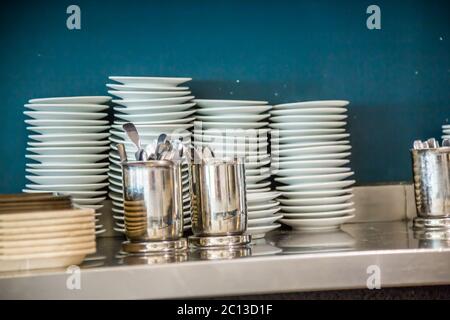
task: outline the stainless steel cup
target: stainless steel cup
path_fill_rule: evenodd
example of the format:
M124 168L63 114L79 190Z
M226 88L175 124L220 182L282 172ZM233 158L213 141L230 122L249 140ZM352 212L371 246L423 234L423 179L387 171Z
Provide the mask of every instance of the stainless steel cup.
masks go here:
M417 211L419 217L424 218L443 218L450 217L450 147L442 147L433 149L415 149L411 150L412 155L415 196Z
M237 235L244 233L247 227L247 214L245 172L244 164L242 159L220 160L215 159L204 163L191 163L191 202L192 208L191 217L193 234L196 236L214 236Z
M158 161L132 162L125 162L122 164L123 178L123 185L125 232L128 239L132 242L159 241L171 241L180 239L183 234L183 211L181 165L178 163L166 160Z

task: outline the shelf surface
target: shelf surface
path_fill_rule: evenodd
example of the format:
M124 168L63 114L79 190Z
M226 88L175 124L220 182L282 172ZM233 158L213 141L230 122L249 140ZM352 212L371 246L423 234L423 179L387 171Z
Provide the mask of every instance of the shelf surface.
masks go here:
M309 233L280 230L267 235L266 239L256 240L249 250L193 251L183 255L166 256L128 257L120 254L122 238L99 238L97 253L87 258L80 269L80 289L67 289L67 281L72 275L63 270L41 270L6 273L0 273L0 299L142 299L185 298L272 293L365 288L369 286L394 287L450 284L450 240L446 240L441 234L418 235L412 231L409 222L381 222L377 223L361 223L344 225L341 230Z

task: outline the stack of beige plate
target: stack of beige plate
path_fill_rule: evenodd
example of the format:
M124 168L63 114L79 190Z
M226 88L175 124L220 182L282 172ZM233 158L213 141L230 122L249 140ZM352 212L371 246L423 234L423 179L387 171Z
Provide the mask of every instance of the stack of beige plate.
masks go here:
M73 209L69 197L57 197L47 194L36 194L34 195L0 195L0 272L9 271L16 271L47 268L58 268L80 264L87 254L96 252L95 239L95 211L89 208L81 209Z

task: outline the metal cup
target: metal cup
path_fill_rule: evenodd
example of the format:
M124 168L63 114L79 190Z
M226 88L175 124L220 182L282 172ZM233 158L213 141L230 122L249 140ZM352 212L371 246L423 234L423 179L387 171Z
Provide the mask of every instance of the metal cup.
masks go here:
M245 172L244 164L242 159L220 160L215 159L206 163L191 163L191 203L192 207L191 216L193 234L196 236L215 236L238 235L242 234L246 231L247 225L247 212L246 195Z
M445 218L450 217L450 147L442 147L431 149L415 149L411 150L412 155L415 197L418 216L422 218Z
M123 185L125 232L128 239L132 242L161 241L172 241L180 239L183 234L183 217L182 186L181 165L175 162L166 160L161 160L157 161L133 162L125 162L122 164L123 176Z

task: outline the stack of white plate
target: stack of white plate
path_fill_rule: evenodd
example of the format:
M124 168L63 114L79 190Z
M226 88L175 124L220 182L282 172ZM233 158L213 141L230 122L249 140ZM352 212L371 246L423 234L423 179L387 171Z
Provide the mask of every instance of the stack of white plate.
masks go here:
M107 178L108 164L107 160L109 149L108 137L109 121L104 119L107 115L108 106L104 104L110 101L110 97L100 96L82 96L80 97L67 97L32 99L25 106L28 110L23 113L30 118L24 121L29 125L27 129L33 133L28 136L29 139L26 158L34 162L26 164L26 177L31 183L26 185L24 192L59 192L72 195L76 206L100 210L107 191L100 190L109 185L104 182ZM107 231L97 222L96 229L97 234Z
M443 135L442 134L442 139L450 139L450 124L445 124L447 125L442 125Z
M18 271L47 268L57 268L80 264L87 255L96 252L94 209L67 209L64 210L40 211L17 213L0 214L0 272L9 271Z
M107 92L121 99L114 100L114 116L115 120L110 132L110 139L111 145L109 174L109 195L112 200L112 209L115 222L115 230L124 233L123 191L122 186L122 174L116 143L124 143L129 160L135 160L136 147L128 138L122 128L122 123L133 122L138 129L142 145L154 142L161 133L165 133L172 139L183 138L183 142L189 145L191 138L191 129L193 125L195 111L192 107L196 104L191 101L194 97L190 95L189 87L179 86L192 78L139 77L132 77L112 76L108 78L119 83L117 84L107 84L107 88L114 89ZM183 165L184 217L185 230L190 229L190 204L188 167Z
M269 111L272 107L265 101L231 100L210 100L196 99L197 109L196 122L194 128L194 146L209 146L214 152L216 157L223 157L234 156L245 157L248 216L248 233L252 235L254 239L264 237L264 234L281 226L275 222L283 217L279 214L279 203L274 199L280 195L271 189L270 172L270 155L268 151L268 125Z
M353 217L352 189L350 187L355 181L346 179L354 175L349 166L350 146L345 128L348 101L311 101L276 105L271 112L271 139L272 171L275 176L276 188L283 196L277 200L281 203L283 218L281 222L298 230L312 230L335 229Z

